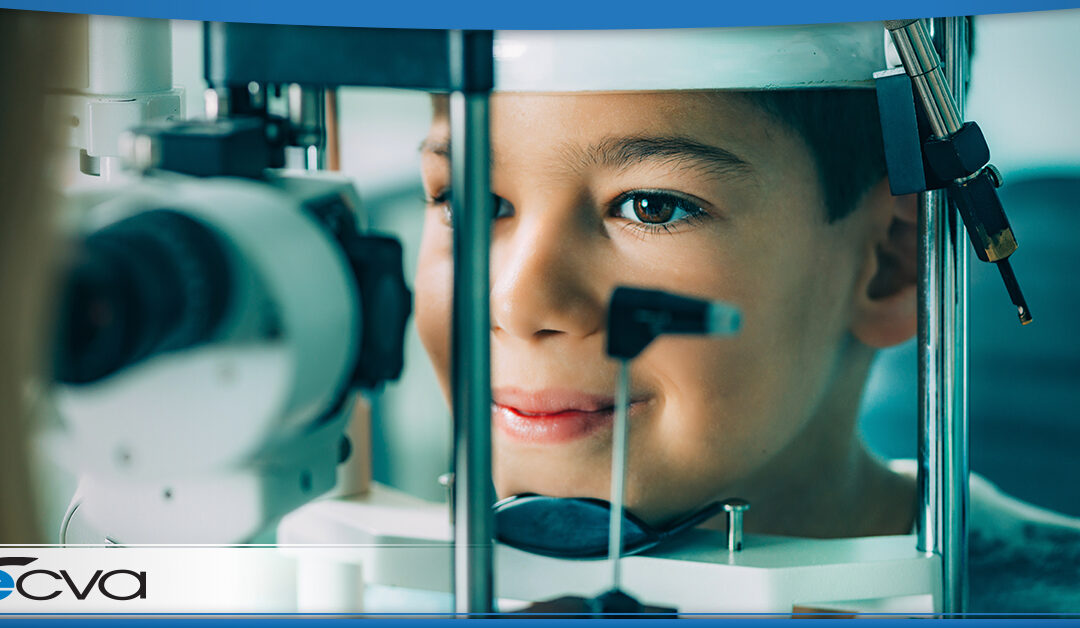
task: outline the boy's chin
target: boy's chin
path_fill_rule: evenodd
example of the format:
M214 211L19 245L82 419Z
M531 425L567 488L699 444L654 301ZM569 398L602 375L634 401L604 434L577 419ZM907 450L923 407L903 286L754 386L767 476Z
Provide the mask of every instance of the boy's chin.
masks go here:
M662 527L670 522L697 511L707 505L706 503L673 503L650 496L636 499L632 497L627 498L626 509L634 516L652 526ZM609 502L611 497L609 487L594 487L590 490L581 486L574 487L559 483L516 483L502 488L496 483L497 496L499 500L518 495L533 494L561 498L591 498ZM633 492L633 487L628 487L628 492Z

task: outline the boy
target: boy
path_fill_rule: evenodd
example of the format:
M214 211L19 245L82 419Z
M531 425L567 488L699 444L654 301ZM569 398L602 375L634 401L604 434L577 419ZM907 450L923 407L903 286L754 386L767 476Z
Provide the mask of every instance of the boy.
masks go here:
M499 93L492 98L492 190L496 198L491 250L491 324L494 480L499 497L528 492L560 497L609 497L615 364L603 354L605 305L618 284L654 288L732 303L743 311L740 334L728 339L660 338L633 363L626 490L628 511L660 526L720 498L741 497L754 504L745 524L747 532L812 537L844 537L910 533L916 500L914 477L895 472L871 454L854 432L860 396L875 350L907 341L916 331L916 198L889 194L873 91L821 89L796 91L680 91L637 93ZM449 207L448 120L445 101L436 100L433 124L423 147L423 179L429 206L416 284L418 329L448 393L452 269ZM978 549L985 540L978 519L972 523L973 563L984 560ZM972 497L976 517L990 504L992 488ZM1054 528L1076 547L1076 527ZM972 608L1007 610L976 597ZM1076 582L1074 569L1058 572L1059 582ZM1000 568L1004 553L989 560ZM1016 509L1000 500L993 508Z
M628 509L652 523L662 523L721 497L740 496L754 504L748 531L803 536L854 536L908 532L913 519L914 487L876 463L853 434L860 392L875 349L906 340L915 330L915 205L913 197L893 198L883 178L866 182L845 207L826 204L828 181L806 140L751 96L733 93L495 95L492 105L493 155L492 181L499 208L493 224L491 289L495 480L499 496L528 492L557 496L608 496L611 411L616 366L602 353L606 302L616 285L642 286L726 301L742 308L744 327L731 340L661 338L633 364L627 492ZM423 155L425 191L431 199L416 285L418 327L445 386L448 375L450 236L446 215L446 114L439 106ZM796 96L868 105L872 92ZM868 519L850 517L857 507L873 514Z

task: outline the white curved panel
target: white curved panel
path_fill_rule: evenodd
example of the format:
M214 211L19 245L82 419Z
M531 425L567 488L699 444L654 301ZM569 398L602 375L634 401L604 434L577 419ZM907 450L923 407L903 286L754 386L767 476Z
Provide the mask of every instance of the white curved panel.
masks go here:
M590 91L716 89L776 89L826 87L872 87L872 73L885 68L884 29L880 22L799 26L625 31L498 31L495 40L495 82L497 91L563 92Z

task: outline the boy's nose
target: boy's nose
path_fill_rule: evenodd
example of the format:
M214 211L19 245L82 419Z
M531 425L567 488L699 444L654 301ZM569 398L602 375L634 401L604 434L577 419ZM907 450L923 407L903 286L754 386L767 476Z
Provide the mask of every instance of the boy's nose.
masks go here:
M501 330L514 337L529 339L555 334L567 334L584 337L603 330L606 302L601 269L596 265L602 261L594 258L598 242L590 246L585 236L554 222L533 221L522 223L511 236L503 240L497 237L492 243L491 314L493 331Z

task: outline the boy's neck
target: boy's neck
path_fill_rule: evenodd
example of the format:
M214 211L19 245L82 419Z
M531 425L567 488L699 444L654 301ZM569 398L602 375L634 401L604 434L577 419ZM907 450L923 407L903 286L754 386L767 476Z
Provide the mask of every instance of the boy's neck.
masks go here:
M751 501L751 507L744 519L745 532L801 537L838 538L910 533L914 521L916 490L914 480L892 472L883 462L871 453L856 434L856 422L862 389L874 355L874 351L853 341L845 354L829 395L800 435L762 470L730 490L724 497L739 497ZM707 527L723 529L725 522L722 516L709 521Z
M744 520L745 532L799 537L840 538L910 533L914 521L915 499L915 482L893 472L860 445L844 464L820 465L800 478L797 473L785 485L774 485L767 491L751 491L758 496L748 498L752 505ZM720 518L711 523L725 525Z

